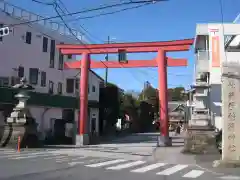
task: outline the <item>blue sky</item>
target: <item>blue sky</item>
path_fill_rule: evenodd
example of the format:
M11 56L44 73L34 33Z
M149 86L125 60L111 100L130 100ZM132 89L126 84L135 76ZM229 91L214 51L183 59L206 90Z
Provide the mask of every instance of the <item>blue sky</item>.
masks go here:
M190 38L195 36L196 23L208 23L221 22L220 0L203 0L199 1L195 0L169 0L169 1L157 3L152 5L115 14L89 19L83 19L80 21L70 22L69 25L74 28L79 29L81 25L90 32L92 41L100 43L100 40L107 40L107 36L110 36L114 41L119 42L146 41L160 41ZM132 69L109 69L109 75L108 80L116 84L126 90L135 90L140 91L143 87L144 81L149 81L154 87L158 87L157 76L157 68L140 68ZM168 53L168 56L175 57L183 57L188 58L188 67L172 67L168 68L168 87L183 86L188 89L193 79L193 74L194 55L192 50L188 52L174 53ZM121 0L62 0L70 12L80 11L85 8L90 8L97 7L100 5L118 2ZM35 3L30 0L7 0L16 5L43 16L49 16L56 15L51 7L43 6L39 4ZM222 0L223 4L223 14L225 22L232 22L240 11L240 0ZM129 54L129 59L152 59L156 55L152 53ZM92 14L81 14L81 17L92 15L99 13L113 11L117 9L110 9ZM93 70L103 77L104 77L105 71L104 69ZM95 59L104 59L104 56L92 57ZM116 60L116 55L111 55L110 59ZM50 2L53 0L40 0L43 2ZM73 17L79 17L79 15Z

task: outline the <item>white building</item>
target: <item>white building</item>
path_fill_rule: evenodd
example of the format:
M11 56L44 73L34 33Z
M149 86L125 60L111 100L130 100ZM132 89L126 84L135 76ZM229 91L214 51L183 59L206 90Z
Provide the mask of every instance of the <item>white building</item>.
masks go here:
M63 62L66 60L73 60L77 57L71 56L66 57L60 54L54 45L62 43L79 43L78 39L69 33L68 29L61 25L47 21L40 21L33 23L26 23L32 20L41 19L41 17L2 1L0 1L0 27L9 26L11 30L10 35L0 38L0 52L1 56L0 77L0 93L1 91L0 103L3 110L11 100L7 99L9 90L3 87L8 87L17 83L20 77L26 77L29 83L35 87L35 91L39 93L29 100L31 113L36 119L39 124L39 129L45 137L47 131L54 128L54 119L63 119L78 121L79 110L77 108L78 103L73 103L79 96L79 70L63 70ZM97 75L93 71L89 71L89 132L93 119L94 121L95 128L98 132L98 117L99 85L103 80ZM73 30L77 37L82 39L79 33ZM13 108L9 106L10 110Z
M210 110L214 124L217 128L222 129L222 113L221 104L222 100L221 93L221 87L222 81L221 83L222 62L228 61L240 62L239 58L240 56L240 24L228 23L230 24L197 24L196 30L195 47L196 60L195 67L195 77L198 72L209 72L210 94L207 101L205 101Z

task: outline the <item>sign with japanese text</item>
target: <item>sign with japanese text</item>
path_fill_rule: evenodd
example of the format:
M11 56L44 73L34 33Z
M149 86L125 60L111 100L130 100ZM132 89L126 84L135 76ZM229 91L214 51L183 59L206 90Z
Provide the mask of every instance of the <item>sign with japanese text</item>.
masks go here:
M212 67L220 67L220 44L219 33L219 29L215 28L210 28L208 29L209 33L210 45L211 57L212 63Z
M240 156L240 150L239 141L240 135L239 131L240 123L238 120L239 119L239 115L240 99L239 101L240 93L240 74L239 69L237 70L240 66L232 65L228 66L224 66L223 68L222 83L222 98L223 104L222 108L223 114L223 129L222 159L225 160L230 160L232 161L239 160Z

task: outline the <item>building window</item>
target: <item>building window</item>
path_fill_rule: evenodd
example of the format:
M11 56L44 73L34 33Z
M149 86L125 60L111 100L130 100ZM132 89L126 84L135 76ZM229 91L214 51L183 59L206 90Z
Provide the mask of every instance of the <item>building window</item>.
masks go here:
M60 81L58 84L58 89L57 90L58 94L62 94L62 83Z
M53 94L54 88L54 82L53 81L49 81L49 93L52 94Z
M42 71L41 74L41 85L42 87L46 87L46 72Z
M50 49L50 68L54 68L55 53L55 40L51 40Z
M24 77L24 68L25 67L19 66L18 71L18 77L20 78Z
M70 54L66 56L69 58L67 59L72 59L72 55Z
M38 82L38 72L39 72L38 68L30 68L29 71L29 83L32 84L36 85Z
M43 52L47 52L48 46L48 38L47 37L43 37L43 45L42 49L43 47Z
M95 92L96 90L95 86L93 84L92 88L92 92Z
M74 79L66 79L66 92L69 93L74 93Z
M8 87L9 85L9 78L7 77L0 77L0 86L3 87Z
M60 51L59 53L59 64L58 68L59 70L63 70L63 66L64 56Z
M32 34L31 32L26 32L26 38L25 39L27 44L31 44L31 40Z

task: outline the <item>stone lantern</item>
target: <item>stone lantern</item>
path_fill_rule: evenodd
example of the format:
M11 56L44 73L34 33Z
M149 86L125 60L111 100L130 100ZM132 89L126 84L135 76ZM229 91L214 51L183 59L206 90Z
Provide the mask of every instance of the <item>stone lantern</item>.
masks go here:
M13 110L10 116L10 117L7 118L7 122L5 126L3 136L1 139L1 145L4 146L16 147L18 139L20 136L21 143L21 147L28 147L37 146L32 144L34 143L34 144L38 142L37 134L37 124L31 114L28 108L27 107L27 101L30 97L28 93L29 90L33 90L34 89L31 85L27 84L26 79L22 78L19 84L14 85L12 88L17 89L19 89L19 93L15 95L15 99L16 97L18 99L18 103Z

